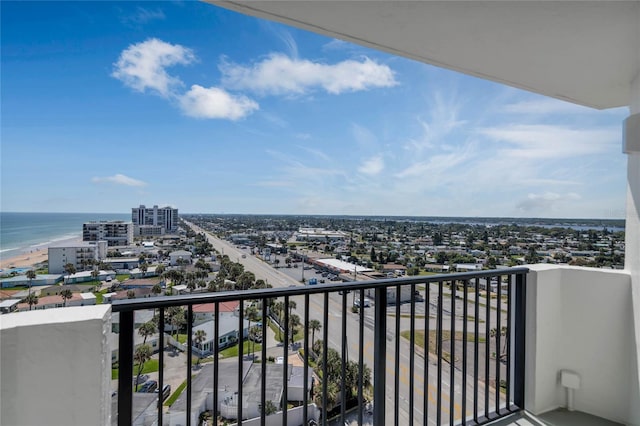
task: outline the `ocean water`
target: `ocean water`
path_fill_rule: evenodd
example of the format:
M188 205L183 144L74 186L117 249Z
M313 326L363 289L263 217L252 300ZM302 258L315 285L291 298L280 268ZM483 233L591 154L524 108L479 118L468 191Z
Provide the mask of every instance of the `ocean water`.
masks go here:
M106 220L120 220L131 221L131 213L116 214L112 213L105 214L101 213L34 213L0 212L0 257L5 258L13 256L46 246L59 241L82 236L82 224L89 221Z

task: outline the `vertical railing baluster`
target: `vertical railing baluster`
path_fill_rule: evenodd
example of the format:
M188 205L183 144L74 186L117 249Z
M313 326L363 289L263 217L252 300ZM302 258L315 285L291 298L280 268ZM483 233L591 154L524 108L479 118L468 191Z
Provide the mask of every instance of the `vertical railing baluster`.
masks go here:
M498 416L500 413L500 404L501 400L500 385L501 352L501 298L502 294L501 289L501 280L502 276L498 274L497 285L496 314L496 355L495 370L496 368L495 377L496 377L495 384L495 411Z
M524 401L525 395L525 385L524 381L525 375L525 347L526 307L526 277L525 273L518 273L516 277L515 302L514 308L515 312L514 333L514 338L515 344L514 349L515 353L514 366L514 404L522 410L525 409Z
M397 285L396 287L395 314L395 354L394 358L395 362L395 373L394 377L395 381L394 392L394 425L399 426L399 419L400 403L399 399L400 389L400 341L401 337L400 332L400 324L401 314L400 310L401 300L401 286Z
M457 288L457 280L451 280L450 311L450 361L449 366L450 370L449 385L449 398L450 402L449 407L449 412L450 424L453 425L455 421L455 343L456 339L455 330L456 330L455 323L456 314L455 307L455 303Z
M425 310L424 333L424 339L423 346L424 354L423 367L424 375L423 398L423 426L428 426L429 400L429 361L430 347L429 349L430 337L430 287L431 283L429 280L426 284L425 295Z
M359 312L359 344L358 373L359 371L358 380L358 426L363 425L364 395L364 345L364 311L363 306L364 300L364 289L359 290L359 295L361 303L361 308Z
M480 389L479 388L479 323L480 319L479 315L479 278L475 277L474 298L474 372L474 376L473 411L474 409L473 418L477 424L479 420L478 415L479 393Z
M385 397L386 393L386 324L387 316L386 312L387 306L387 288L375 288L375 311L374 358L374 377L375 382L374 391L374 412L373 425L384 425L386 422L386 401Z
M303 375L304 373L303 382L303 424L306 425L308 424L308 391L309 385L308 381L309 339L309 294L304 294L304 360Z
M158 359L158 400L157 411L158 425L162 426L163 422L163 403L164 399L163 395L164 381L164 315L164 308L159 308L158 327L159 337L158 346L159 350Z
M219 303L215 301L214 306L214 351L213 380L213 407L214 421L218 422L217 421L218 414L219 400L218 386L219 380L219 321Z
M244 374L243 369L244 347L244 300L239 300L239 312L238 345L238 368L237 385L238 387L236 403L237 401L237 425L241 426L243 418L243 406L242 402L243 398L243 382Z
M327 403L328 405L327 392L328 381L327 376L327 359L328 337L328 323L329 301L329 293L325 291L324 295L323 330L322 364L322 424L325 426L328 424L327 414L328 416Z
M468 342L468 289L469 281L467 280L462 281L464 287L463 290L463 311L462 315L463 319L463 331L462 329L463 336L462 343L463 341L462 354L462 392L461 401L462 425L466 425L466 421L467 415L466 416L467 400L467 382Z
M441 425L442 421L442 351L442 331L443 323L442 325L443 315L443 288L444 282L439 280L438 285L438 297L437 320L436 332L437 336L436 344L437 346L437 409L436 413L437 421L437 425Z
M187 426L191 425L192 394L192 357L193 333L192 329L193 325L193 305L188 303L187 312L187 379L186 392L187 390L186 398L187 402L186 403L187 407L186 412L187 417L186 422Z
M411 304L410 309L410 336L409 369L410 378L409 379L409 424L414 425L414 398L415 376L414 372L415 364L415 305L416 301L415 294L416 289L414 283L410 287L411 294L410 301Z
M490 353L491 339L490 332L491 300L491 278L487 276L485 281L486 287L486 295L485 302L486 300L485 313L485 385L484 417L489 420L489 403L490 391L489 387L490 383Z
M118 362L119 366L118 387L118 426L131 426L133 418L132 416L133 388L133 353L134 311L121 311L119 314L120 323L119 336L119 345L118 349L119 357Z
M267 311L269 299L263 297L261 305L262 306L261 325L261 384L260 397L261 403L260 418L261 426L266 426L266 375L267 357L266 353L267 343L266 339L267 331L266 333L267 323Z
M283 365L283 373L282 371L283 384L282 421L283 425L287 425L288 403L288 345L293 342L293 335L290 339L290 331L289 327L290 315L289 310L290 306L289 297L288 295L284 297L284 326Z
M513 332L512 321L513 288L512 283L514 275L510 274L507 277L508 280L507 285L508 298L507 299L507 321L505 337L507 339L506 344L506 406L508 411L512 411L512 400L511 371L512 366L511 351L511 346L513 341L512 330Z
M341 352L341 377L342 381L341 402L341 407L340 411L341 423L344 425L346 413L346 367L348 355L347 350L347 301L347 292L342 291L342 324L341 329L342 329ZM361 305L359 309L363 309Z

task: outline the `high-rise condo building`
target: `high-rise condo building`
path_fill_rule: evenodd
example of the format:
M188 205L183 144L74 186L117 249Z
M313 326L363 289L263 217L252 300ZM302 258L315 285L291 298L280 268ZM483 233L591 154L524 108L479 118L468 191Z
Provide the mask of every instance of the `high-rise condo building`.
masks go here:
M92 221L83 224L83 241L95 242L96 241L107 241L108 246L125 246L129 245L133 242L134 228L132 222L116 221Z
M143 204L136 208L132 208L132 221L135 228L134 231L135 235L149 236L158 235L169 234L177 232L178 226L178 209L167 206L160 208L156 205L151 208L146 208Z

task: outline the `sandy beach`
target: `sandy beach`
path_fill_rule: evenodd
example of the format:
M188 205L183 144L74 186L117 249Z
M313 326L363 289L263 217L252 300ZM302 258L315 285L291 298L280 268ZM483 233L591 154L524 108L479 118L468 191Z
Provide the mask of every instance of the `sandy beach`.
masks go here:
M0 269L5 270L14 267L30 267L46 261L48 260L48 247L56 245L74 243L82 241L82 238L75 237L67 240L57 241L51 244L42 245L23 253L9 257L6 257L0 254Z

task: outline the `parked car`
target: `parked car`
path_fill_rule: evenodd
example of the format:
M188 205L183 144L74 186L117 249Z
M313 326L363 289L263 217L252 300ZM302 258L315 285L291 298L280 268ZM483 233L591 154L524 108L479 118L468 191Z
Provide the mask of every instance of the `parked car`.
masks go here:
M151 380L142 385L143 386L138 389L138 392L149 393L154 392L157 388L157 382L153 380Z
M162 393L162 399L163 401L167 399L169 396L171 392L171 386L167 384L163 386ZM157 393L159 393L159 389L156 388L154 392Z
M149 378L150 377L146 374L143 374L138 377L136 375L133 379L133 384L136 385L140 385L146 382Z
M366 298L362 301L362 306L365 308L370 307L370 300ZM355 299L353 306L359 308L361 304L361 303L360 299Z

